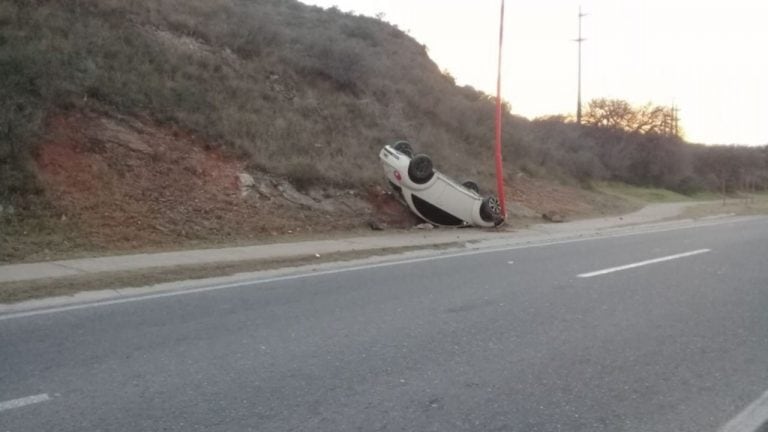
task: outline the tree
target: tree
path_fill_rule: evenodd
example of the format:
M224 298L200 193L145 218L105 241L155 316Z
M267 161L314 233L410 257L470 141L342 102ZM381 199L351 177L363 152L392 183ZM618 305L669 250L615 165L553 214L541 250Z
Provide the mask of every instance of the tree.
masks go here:
M648 104L638 107L634 107L625 100L601 98L590 101L583 119L584 124L599 127L615 129L644 134L676 135L678 130L675 111L669 107Z

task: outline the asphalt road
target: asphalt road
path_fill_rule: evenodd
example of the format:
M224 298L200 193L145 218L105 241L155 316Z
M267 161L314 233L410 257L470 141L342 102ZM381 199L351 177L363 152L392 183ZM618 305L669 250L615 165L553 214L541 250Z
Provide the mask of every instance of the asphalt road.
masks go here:
M716 431L768 390L768 218L756 218L703 227L484 253L322 274L226 289L24 316L0 317L0 431L646 431ZM613 271L589 277L578 276L606 269Z

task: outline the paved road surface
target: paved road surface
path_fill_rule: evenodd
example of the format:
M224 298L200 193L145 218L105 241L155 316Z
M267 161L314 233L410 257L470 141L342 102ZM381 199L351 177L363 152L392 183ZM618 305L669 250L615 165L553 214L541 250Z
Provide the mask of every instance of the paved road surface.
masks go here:
M273 281L256 285L32 315L0 315L0 431L633 431L716 431L768 390L768 218L750 218L696 228L492 252Z

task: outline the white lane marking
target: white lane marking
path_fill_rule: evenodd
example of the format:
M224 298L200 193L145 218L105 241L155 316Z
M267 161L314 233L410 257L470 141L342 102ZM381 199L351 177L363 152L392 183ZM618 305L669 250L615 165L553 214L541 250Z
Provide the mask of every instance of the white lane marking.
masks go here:
M483 249L457 253L402 260L373 264L361 265L324 271L306 273L220 285L216 285L190 289L183 289L154 294L64 306L11 313L0 315L0 321L92 308L170 297L249 286L259 285L274 282L307 278L317 276L329 275L378 268L476 255L566 244L598 240L604 240L667 232L711 227L752 221L764 218L747 217L739 219L714 222L689 226L642 230L628 233L597 232L593 237L585 237L547 242Z
M41 394L2 402L0 402L0 412L43 402L50 400L49 394Z
M768 390L764 394L735 417L721 428L719 432L756 432L766 425L768 425Z
M508 264L512 265L513 263L514 265L514 261L508 261Z
M702 249L689 252L673 255L658 258L610 268L588 273L579 274L578 277L583 278L589 278L625 270L649 265L669 261L706 253L711 252L711 249Z

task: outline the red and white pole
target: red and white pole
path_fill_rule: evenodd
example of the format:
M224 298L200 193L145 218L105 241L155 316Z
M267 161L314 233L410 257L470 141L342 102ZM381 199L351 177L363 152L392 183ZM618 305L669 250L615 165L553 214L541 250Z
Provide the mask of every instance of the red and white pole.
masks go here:
M495 132L495 156L498 198L501 206L502 217L506 219L507 215L504 188L504 179L502 153L502 140L501 135L502 111L501 88L502 54L504 26L504 0L501 0L501 17L500 22L499 45L497 85L496 109Z

